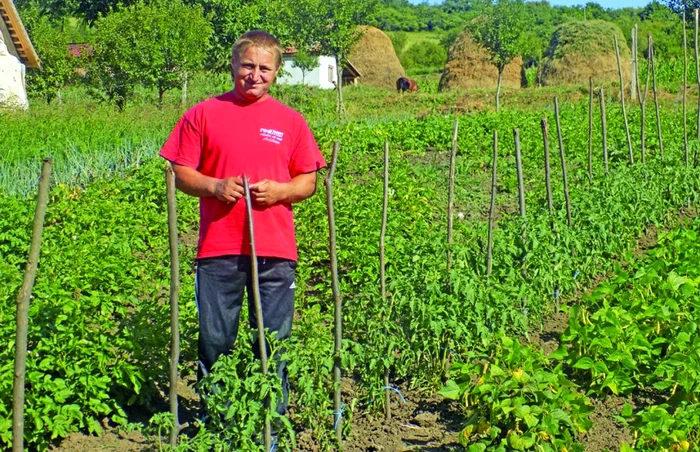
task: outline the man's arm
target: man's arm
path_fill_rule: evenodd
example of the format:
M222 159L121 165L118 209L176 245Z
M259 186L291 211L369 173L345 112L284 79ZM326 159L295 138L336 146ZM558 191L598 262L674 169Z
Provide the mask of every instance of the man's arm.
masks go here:
M282 183L270 180L262 180L250 186L251 196L254 203L259 206L264 207L268 207L278 203L283 203L290 204L302 201L310 197L315 193L317 180L316 171L300 174L287 183Z
M176 187L183 192L192 196L201 197L216 197L220 200L226 202L234 202L243 197L244 192L241 177L232 177L221 179L205 176L195 169L187 166L173 163L173 168L176 178Z

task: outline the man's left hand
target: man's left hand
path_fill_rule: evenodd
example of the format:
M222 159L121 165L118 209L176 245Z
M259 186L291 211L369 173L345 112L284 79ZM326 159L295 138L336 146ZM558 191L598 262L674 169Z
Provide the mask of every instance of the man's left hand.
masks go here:
M283 200L285 192L285 184L270 180L265 179L249 186L252 200L257 205L263 207L269 207L278 203Z

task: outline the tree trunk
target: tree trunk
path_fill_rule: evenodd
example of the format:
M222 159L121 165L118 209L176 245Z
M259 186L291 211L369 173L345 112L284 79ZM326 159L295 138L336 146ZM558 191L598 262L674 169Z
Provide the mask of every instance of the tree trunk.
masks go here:
M498 67L498 78L496 94L496 111L499 112L500 106L499 101L501 85L502 81L502 77L505 66L503 65Z

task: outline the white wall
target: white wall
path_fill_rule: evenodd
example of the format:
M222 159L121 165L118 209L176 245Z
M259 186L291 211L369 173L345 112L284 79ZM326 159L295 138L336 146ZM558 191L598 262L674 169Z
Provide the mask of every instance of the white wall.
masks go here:
M303 78L305 85L317 87L324 89L332 89L336 87L333 82L337 82L337 72L334 57L328 56L318 56L318 66L310 72L307 72ZM282 84L302 84L302 71L293 65L293 56L283 56L282 68L289 74L277 77L277 83Z

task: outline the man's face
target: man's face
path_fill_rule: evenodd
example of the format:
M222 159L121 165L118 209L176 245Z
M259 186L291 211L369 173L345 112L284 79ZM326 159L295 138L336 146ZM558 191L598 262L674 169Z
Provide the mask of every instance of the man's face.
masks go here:
M232 61L231 69L235 92L249 102L254 102L266 98L270 87L278 71L276 64L275 57L273 53L263 49L252 46L247 48L243 55L239 58Z

